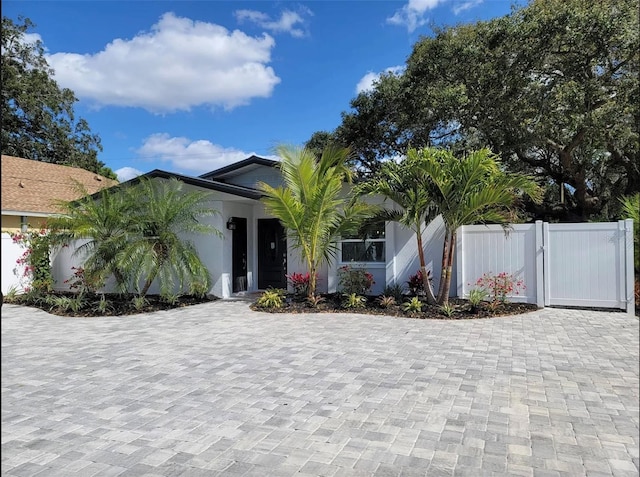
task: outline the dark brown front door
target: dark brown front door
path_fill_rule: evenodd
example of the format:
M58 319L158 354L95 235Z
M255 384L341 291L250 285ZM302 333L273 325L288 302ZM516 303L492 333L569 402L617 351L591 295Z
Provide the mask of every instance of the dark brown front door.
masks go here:
M232 233L232 266L233 292L235 293L247 290L247 218L233 217L235 228Z
M266 289L270 287L277 288L286 288L287 284L286 273L287 247L285 230L280 223L278 219L258 219L258 289Z

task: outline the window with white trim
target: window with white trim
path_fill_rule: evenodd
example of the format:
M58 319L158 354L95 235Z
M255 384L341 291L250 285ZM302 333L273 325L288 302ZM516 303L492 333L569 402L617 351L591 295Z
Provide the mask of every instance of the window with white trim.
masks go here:
M370 229L365 237L355 235L342 237L340 244L340 259L342 263L360 262L361 263L384 263L386 260L386 253L385 223L383 222Z

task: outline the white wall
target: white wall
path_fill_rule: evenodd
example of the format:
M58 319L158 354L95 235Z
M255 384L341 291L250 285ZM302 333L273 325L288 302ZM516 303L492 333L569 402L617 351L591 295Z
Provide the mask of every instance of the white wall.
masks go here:
M417 252L417 242L416 233L394 222L393 227L393 239L395 250L395 262L393 266L395 273L395 282L406 287L410 276L416 274L420 267L419 256ZM439 286L442 267L442 252L444 244L445 228L442 218L438 217L423 230L422 237L426 266L431 273L433 289L437 292ZM456 289L456 274L454 261L454 271L452 275L451 288L453 294ZM388 250L388 256L392 258L393 250Z
M22 279L17 275L22 275L24 268L17 265L16 261L21 257L25 250L18 244L14 243L12 237L7 233L1 233L1 264L2 268L1 283L1 289L3 294L7 294L10 290L14 289L18 292L23 292L23 287L30 285L27 280Z

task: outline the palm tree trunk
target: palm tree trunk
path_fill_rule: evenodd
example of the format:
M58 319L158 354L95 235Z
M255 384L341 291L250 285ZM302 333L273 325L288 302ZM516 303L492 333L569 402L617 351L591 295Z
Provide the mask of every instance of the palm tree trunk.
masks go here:
M309 281L308 298L313 299L315 295L316 285L317 280L315 267L311 265L310 264L308 268L309 270Z
M419 255L420 269L422 274L423 280L423 285L426 293L427 303L432 305L436 303L436 299L433 292L426 267L423 246L422 237L420 228L418 228L418 232L416 233L418 253Z
M444 280L440 287L442 294L438 296L438 303L443 304L449 303L448 302L450 291L451 283L452 269L455 252L456 231L452 231L449 236L449 240L448 253L446 259L446 274Z
M148 292L149 289L155 279L160 268L160 266L157 266L149 275L141 292L140 291L140 296L145 297Z
M455 237L456 233L447 229L445 235L442 259L442 266L441 277L437 299L437 304L444 304L448 302L448 297L450 289L450 285L454 248Z

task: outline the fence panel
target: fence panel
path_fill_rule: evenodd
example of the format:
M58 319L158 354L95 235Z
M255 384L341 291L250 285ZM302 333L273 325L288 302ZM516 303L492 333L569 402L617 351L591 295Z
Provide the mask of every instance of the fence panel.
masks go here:
M616 222L561 224L545 224L544 229L545 257L545 305L576 306L626 308L626 283L625 254L626 240L624 222Z
M538 264L536 258L536 224L517 224L508 229L508 234L500 225L479 225L463 226L458 232L457 254L458 296L466 297L470 289L474 288L475 281L485 273L492 274L498 274L502 272L513 274L516 279L523 279L526 288L517 295L509 296L509 300L532 303L538 303L538 293L539 287L537 277Z

